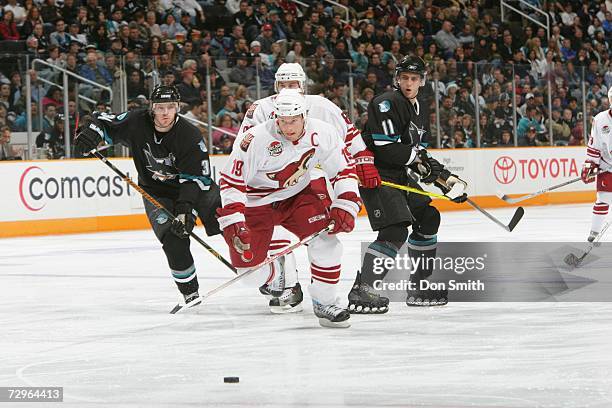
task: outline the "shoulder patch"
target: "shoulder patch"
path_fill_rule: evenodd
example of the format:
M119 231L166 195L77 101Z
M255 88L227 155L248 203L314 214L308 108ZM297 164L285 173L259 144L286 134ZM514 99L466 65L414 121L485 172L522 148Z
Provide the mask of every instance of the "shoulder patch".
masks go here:
M258 105L257 103L253 103L249 108L246 113L245 116L250 119L252 119L254 115L254 113Z
M248 148L254 137L252 134L248 133L243 138L240 144L240 148L245 152L249 149Z
M391 102L388 100L384 100L378 104L380 112L383 113L388 112L391 108Z
M602 128L602 133L605 134L606 134L610 133L610 127L608 125L604 125Z

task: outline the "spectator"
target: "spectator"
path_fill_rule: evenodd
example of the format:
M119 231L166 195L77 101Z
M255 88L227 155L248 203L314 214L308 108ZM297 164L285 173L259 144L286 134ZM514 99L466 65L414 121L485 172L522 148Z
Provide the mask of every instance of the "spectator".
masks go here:
M234 139L231 135L223 134L220 138L219 144L214 146L213 149L213 153L216 154L231 154L233 146Z
M252 86L255 82L255 74L253 70L248 66L248 57L245 53L237 56L237 62L235 67L230 71L229 76L230 81L247 86L247 87Z
M234 96L233 95L229 95L225 98L225 102L222 108L217 112L216 117L221 119L225 115L229 115L232 120L232 127L236 127L240 125L243 115L239 110Z
M54 117L52 126L44 129L36 138L36 146L39 148L45 148L48 152L48 158L55 159L63 158L65 154L64 137L64 115L59 114Z
M188 60L183 63L181 75L182 76L182 80L177 86L182 101L189 104L194 103L201 103L200 96L200 83L195 74L197 70L197 64L195 60Z
M540 144L538 143L537 136L536 127L534 126L529 126L526 130L525 134L523 138L519 139L519 146L539 146Z
M568 124L562 120L561 113L561 109L557 108L552 110L552 120L546 120L546 128L552 127L553 138L555 145L560 146L568 145L571 133L571 129Z
M21 159L15 149L10 145L11 137L11 131L9 125L2 125L0 128L0 160L19 160Z
M162 34L162 38L167 39L175 40L178 34L182 35L184 39L187 34L186 30L181 24L177 22L175 17L172 13L168 13L165 18L165 23L161 25L160 29Z
M447 56L452 56L456 48L461 44L452 32L453 25L449 20L445 20L443 24L441 29L437 32L435 36L435 40L442 50Z
M514 147L514 143L513 143L511 130L508 128L502 128L501 132L501 136L499 142L498 142L496 147Z
M223 111L222 109L217 116L217 120L216 125L219 129L214 130L212 135L213 139L213 145L219 148L222 146L222 140L224 135L230 136L232 143L236 137L227 134L225 131L235 135L239 133L238 132L239 128L232 117L232 115L228 113L222 113Z
M526 137L527 132L530 127L533 127L542 132L543 128L537 120L536 117L536 113L537 109L534 107L528 107L526 116L520 119L518 123L517 130L517 134L520 139Z
M13 12L5 8L4 13L0 22L0 40L12 40L14 41L19 40L20 36L18 31L17 26L14 20Z
M50 44L59 46L62 51L67 51L71 38L69 34L65 32L66 25L63 19L58 18L55 23L55 31L50 34Z
M257 36L255 40L257 40L261 45L261 52L268 54L271 52L271 48L272 44L275 40L273 36L272 28L271 24L263 24L261 34Z
M98 58L97 53L93 52L89 52L86 57L86 64L83 64L80 69L80 75L86 78L99 84L107 86L112 84L112 78L110 74L107 69L103 66L97 64Z

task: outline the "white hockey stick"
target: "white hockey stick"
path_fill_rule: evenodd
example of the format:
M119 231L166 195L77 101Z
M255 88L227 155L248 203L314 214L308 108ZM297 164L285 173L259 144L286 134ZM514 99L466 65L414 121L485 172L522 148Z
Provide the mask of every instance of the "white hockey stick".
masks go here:
M533 193L514 198L512 198L505 194L500 192L498 196L500 199L508 203L512 204L527 200L543 194L553 190L557 189L576 182L581 180L581 177L577 177L577 178L543 189Z
M251 268L244 272L240 273L236 276L228 281L213 289L191 302L187 305L178 303L170 312L171 314L175 314L187 308L191 308L200 304L206 299L236 282L237 281L254 272L262 267L271 263L301 246L306 244L311 241L322 233L331 231L333 228L333 224L329 224L326 228L307 237L288 247L284 250L265 260L259 264Z
M592 242L584 253L579 257L572 253L570 253L564 258L564 262L568 265L575 267L578 267L589 253L597 246L599 246L599 242L608 228L612 224L608 222L604 226L598 235L596 239Z

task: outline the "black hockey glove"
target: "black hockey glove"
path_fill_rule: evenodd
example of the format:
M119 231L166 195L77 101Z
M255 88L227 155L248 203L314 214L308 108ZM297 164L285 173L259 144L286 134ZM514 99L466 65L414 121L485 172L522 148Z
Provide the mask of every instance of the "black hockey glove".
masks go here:
M197 213L193 209L192 205L187 202L178 202L175 207L176 218L172 222L171 228L171 232L180 238L188 238L194 227L196 222L196 217Z
M426 184L430 184L437 180L441 175L445 167L435 159L425 150L419 150L419 158L420 162L417 167L422 182Z
M85 155L92 150L97 148L100 143L104 141L104 130L97 120L93 119L87 121L77 130L77 134L75 140L75 150L83 155Z

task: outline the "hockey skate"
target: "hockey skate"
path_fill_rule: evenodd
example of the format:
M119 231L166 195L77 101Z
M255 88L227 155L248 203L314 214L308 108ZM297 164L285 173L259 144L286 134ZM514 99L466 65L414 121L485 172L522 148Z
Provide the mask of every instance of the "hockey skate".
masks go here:
M176 314L188 309L192 308L201 304L203 300L201 296L199 295L198 291L192 293L187 295L183 294L185 303L184 304L178 303L170 312L170 314Z
M303 293L300 284L297 282L295 286L285 289L280 296L271 298L269 302L270 311L275 314L297 313L303 310L302 304L303 298Z
M448 289L420 289L418 288L414 290L408 290L406 302L407 306L421 306L421 307L446 305L448 302Z
M275 298L280 296L284 293L285 289L285 272L284 257L282 257L272 263L277 270L274 280L259 287L259 292L263 295L268 299Z
M324 327L335 328L346 328L350 327L349 318L350 320L350 315L347 310L335 304L329 304L325 305L313 299L312 301L314 314L319 320L320 325Z
M381 296L368 284L361 282L361 275L358 271L354 285L348 295L348 309L350 314L382 314L388 312L389 299Z

